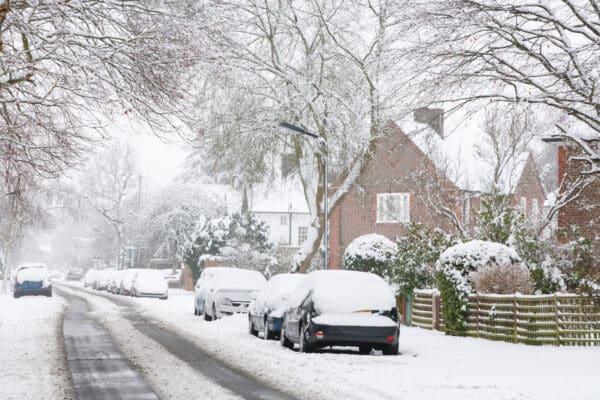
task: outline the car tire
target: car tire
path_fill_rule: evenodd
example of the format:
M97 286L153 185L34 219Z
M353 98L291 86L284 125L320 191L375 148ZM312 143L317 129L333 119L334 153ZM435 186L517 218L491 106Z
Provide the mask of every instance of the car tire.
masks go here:
M280 335L280 342L281 346L285 347L289 349L293 349L294 345L287 337L285 333L285 329L282 327Z
M48 297L52 297L52 290L51 290L45 295Z
M205 321L211 321L212 319L208 313L207 310L206 304L204 304L202 313Z
M300 330L299 341L299 351L302 353L308 353L312 351L312 346L307 342L306 337L306 330L305 325L302 325Z
M218 319L217 316L216 307L214 303L213 302L212 310L212 314L211 317L213 318L211 319L216 321Z
M265 340L269 340L273 339L273 334L268 325L268 320L266 317L264 321L263 335L263 339Z
M383 355L398 355L399 348L399 344L396 342L397 343L387 345L383 348L382 353L383 351Z
M359 353L366 355L371 353L372 347L369 345L360 345L359 348Z
M196 304L194 304L194 316L198 316L199 314L199 312L196 306Z
M15 292L13 292L14 299L15 298L19 298L20 296L21 295Z
M167 300L168 299L168 295L167 295L160 297L160 300Z
M254 336L258 336L258 332L255 328L254 330L254 325L250 316L249 315L248 322L248 330L250 334Z

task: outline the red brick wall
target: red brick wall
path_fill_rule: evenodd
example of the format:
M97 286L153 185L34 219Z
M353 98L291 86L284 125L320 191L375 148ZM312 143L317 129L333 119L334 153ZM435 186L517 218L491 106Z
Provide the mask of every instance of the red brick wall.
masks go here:
M582 191L579 197L559 210L558 215L558 221L559 237L563 240L570 240L576 238L571 233L571 227L575 226L578 227L581 235L593 241L596 249L600 249L600 181L596 181ZM575 161L569 158L578 154L577 148L567 145L563 145L558 148L559 173L559 179L565 179L561 186L561 190L574 181L587 166L580 161Z
M403 179L418 171L426 178L430 177L434 180L435 169L428 157L394 124L390 124L377 144L375 152L365 172L358 182L338 206L330 218L330 255L329 268L341 268L345 248L356 238L363 235L373 233L381 234L393 241L398 237L407 234L404 225L397 223L376 223L377 193L410 193L410 222L418 222L431 227L444 225L444 220L414 194L419 190L411 180ZM451 182L444 180L443 184L449 194L456 198L456 211L460 216L460 192Z

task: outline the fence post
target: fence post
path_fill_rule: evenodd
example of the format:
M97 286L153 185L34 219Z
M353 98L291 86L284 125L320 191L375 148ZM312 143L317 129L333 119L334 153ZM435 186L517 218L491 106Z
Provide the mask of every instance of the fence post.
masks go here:
M437 330L439 330L440 324L440 312L441 314L440 299L439 294L438 294L434 292L432 294L432 329Z
M406 324L407 326L411 326L412 314L412 295L406 295Z
M513 314L514 332L513 330L514 343L518 343L517 326L517 306L516 295L517 294L513 295Z
M554 301L555 321L556 341L556 345L560 347L560 328L558 314L558 297L557 293L554 293Z
M479 338L480 336L480 311L479 298L479 294L477 293L475 294L476 298L476 313L477 328L476 337Z

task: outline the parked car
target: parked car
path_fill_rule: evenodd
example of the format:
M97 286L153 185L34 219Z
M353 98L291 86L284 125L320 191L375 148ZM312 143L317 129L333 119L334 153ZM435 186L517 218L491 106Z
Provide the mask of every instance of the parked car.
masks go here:
M395 299L393 292L383 279L376 275L367 272L334 270L309 272L304 281L300 283L290 298L288 308L285 312L280 337L280 341L283 346L291 348L297 342L301 352L308 352L316 348L328 346L357 346L360 353L368 354L373 349L381 350L386 355L397 355L400 329Z
M201 308L203 314L206 320L214 320L223 316L247 312L251 297L251 292L257 292L263 288L266 283L265 277L258 271L244 269L223 267L213 267L206 270L213 270L209 274L208 290L205 293Z
M123 272L123 270L113 270L115 271L110 272L108 277L107 286L107 291L113 294L118 294L120 289L120 283Z
M301 281L305 278L306 274L291 274L290 273L274 275L266 284L262 290L258 292L255 299L249 304L249 332L256 336L262 330L264 340L271 339L279 335L286 303L292 293Z
M83 274L81 269L77 268L73 269L71 269L67 272L66 279L68 281L80 281L82 277Z
M168 289L167 282L160 270L148 269L139 269L132 280L131 289L132 295L135 297L157 297L164 300L168 299Z
M55 269L50 272L50 277L51 281L53 281L61 279L62 275L62 273L58 270Z
M167 281L169 288L182 288L183 281L182 280L182 269L176 269L174 273L172 268L167 268L169 269L160 269L163 274L163 275Z
M96 290L107 290L108 286L108 282L111 272L115 270L114 268L108 268L110 269L99 270L94 276L94 281L93 288Z
M83 279L84 285L84 287L93 287L95 282L95 275L97 275L99 271L93 268L92 268L87 271L86 272Z
M13 294L15 298L25 295L45 295L51 298L52 294L52 286L49 272L45 264L41 263L29 263L20 265L16 270L13 290Z
M131 289L132 281L136 274L140 269L133 268L129 269L123 270L120 281L119 285L120 287L119 294L124 295L128 295L126 296L132 295Z

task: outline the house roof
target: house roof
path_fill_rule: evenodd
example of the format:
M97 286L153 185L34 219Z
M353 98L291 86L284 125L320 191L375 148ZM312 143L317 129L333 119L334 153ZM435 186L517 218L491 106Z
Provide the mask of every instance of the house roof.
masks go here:
M298 178L293 178L289 179L277 179L272 183L265 183L254 188L249 199L249 210L256 213L264 212L277 213L309 213L309 208L305 198L301 183Z
M491 165L478 154L478 149L485 150L487 145L483 140L483 111L474 112L457 112L445 117L443 138L427 124L415 122L412 113L405 118L395 121L402 130L419 148L424 154L430 158L438 170L445 172L446 176L458 187L464 190L479 192L490 190L486 184L492 174ZM530 154L526 152L521 154L506 167L500 181L500 189L507 193L512 192L520 177Z

